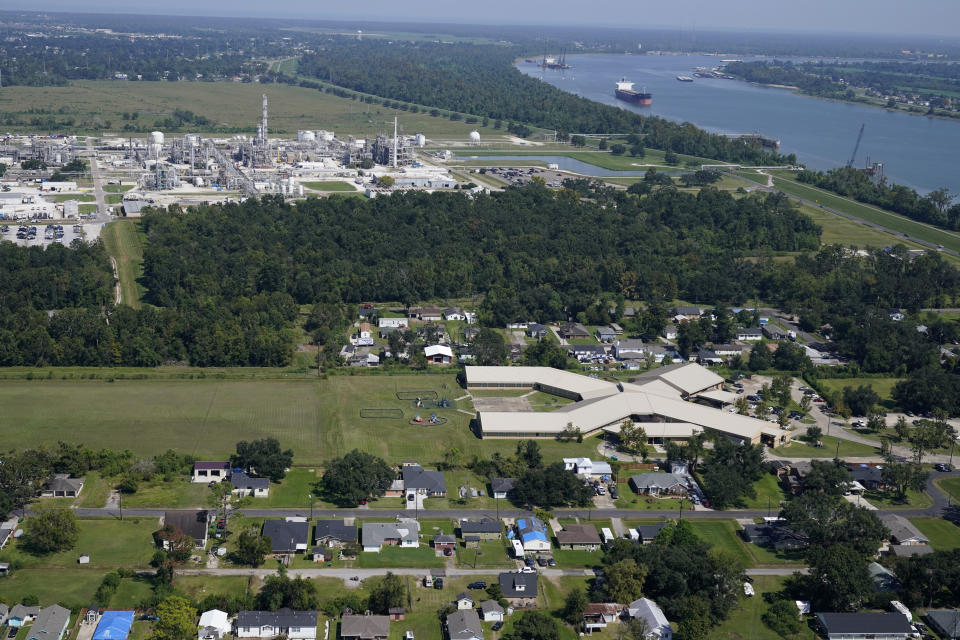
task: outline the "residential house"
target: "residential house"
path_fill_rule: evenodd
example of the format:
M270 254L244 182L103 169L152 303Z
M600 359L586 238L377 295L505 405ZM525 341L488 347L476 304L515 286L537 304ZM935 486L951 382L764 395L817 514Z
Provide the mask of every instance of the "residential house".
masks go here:
M804 549L809 545L805 536L795 531L783 521L774 521L761 524L746 524L739 534L748 542L782 551Z
M366 339L368 340L372 340L371 327L368 322L362 322L359 327L358 335L357 337L362 340Z
M498 581L505 598L513 608L536 606L538 589L538 574L532 573L509 572L511 573L500 573Z
M902 613L817 613L816 617L823 634L830 640L897 640L910 638L915 631L907 619Z
M703 314L703 310L701 308L692 306L676 306L674 310L675 315L684 316L688 318L699 318Z
M881 491L885 490L889 487L883 477L882 466L865 464L852 464L847 466L853 480L868 490L877 491Z
M6 544L13 536L15 529L13 526L6 526L7 522L0 526L0 551L4 548Z
M466 364L473 363L476 359L474 348L468 345L466 346L459 347L456 354L459 362Z
M445 365L451 364L453 360L453 354L451 348L446 345L428 345L423 349L428 363Z
M196 461L193 466L193 470L190 482L199 483L219 482L227 478L230 474L230 464L225 461Z
M509 493L513 488L517 478L507 478L495 477L491 479L491 493L495 499L506 499Z
M372 317L377 316L377 309L372 306L361 306L358 310L358 317L363 320L368 320Z
M444 550L448 549L452 550L456 548L456 536L451 534L437 533L439 534L435 534L432 543L435 550Z
M164 526L171 526L192 538L197 549L204 549L207 543L210 514L207 510L196 510L187 509L183 510L169 510L164 512ZM169 550L169 541L164 541L164 548Z
M668 340L676 340L678 337L678 327L674 324L667 324L664 329L662 333L663 337Z
M890 531L889 541L894 545L911 546L928 545L930 541L919 530L916 526L904 517L896 513L882 512L878 515L882 522Z
M568 353L572 356L576 358L581 362L589 362L604 359L608 353L605 346L594 344L588 344L584 345L568 345Z
M390 635L390 616L366 614L362 615L345 614L341 617L340 637L345 640L385 640Z
M765 324L762 327L763 336L772 340L784 340L788 339L788 332L774 325Z
M391 498L397 498L405 496L404 487L404 483L402 478L398 478L393 480L384 493L384 497Z
M405 619L405 607L389 607L388 610L388 616L391 621L401 621Z
M528 337L535 338L539 340L543 338L547 335L548 329L545 325L537 323L532 323L527 326L525 333Z
M741 328L736 330L735 335L736 340L743 342L753 342L762 340L763 334L762 329L758 327L759 328Z
M4 625L6 623L9 613L9 607L4 603L0 603L0 625Z
M506 329L511 330L526 330L530 323L528 322L514 322L506 324Z
M562 339L583 339L591 337L590 332L580 323L568 323L561 327L558 332Z
M358 540L357 529L356 525L348 525L342 520L317 520L315 525L314 536L314 543L319 546L334 548L341 548L349 543L356 543Z
M78 496L84 485L84 478L71 478L69 474L55 474L53 479L44 484L39 497L61 497L74 498Z
M724 362L722 357L712 350L705 348L700 348L693 357L700 365L718 365Z
M251 496L253 497L264 498L269 496L270 484L269 478L260 478L252 477L244 472L235 472L230 475L230 480L233 487L232 494L242 497Z
M629 480L629 484L633 491L639 494L660 495L664 494L685 496L687 493L687 488L686 479L680 475L661 472L651 472L632 476Z
M460 308L456 307L451 307L443 310L443 316L445 320L450 321L465 321L466 317L464 313Z
M235 623L235 635L239 638L271 638L281 635L285 636L290 640L312 640L316 639L317 611L297 611L286 608L282 608L276 611L239 611Z
M620 339L615 342L613 346L613 355L618 361L629 360L638 360L645 359L647 355L647 351L645 343L640 339Z
M516 520L517 538L518 536L525 552L542 552L551 550L546 526L542 521L535 517L523 517Z
M639 535L638 540L643 544L648 544L652 543L663 528L669 525L666 521L654 524L646 525L640 525L635 528Z
M478 327L469 326L463 329L464 335L464 339L469 342L473 340L478 334L480 330Z
M890 570L876 562L871 562L867 567L873 581L875 591L879 593L893 592L901 589L901 585L895 575Z
M630 603L627 608L628 615L632 619L636 619L641 618L645 620L649 629L647 637L648 640L672 640L672 628L669 622L655 601L645 598L641 598Z
M475 601L471 595L465 592L461 592L455 599L454 604L458 610L466 610L473 609L475 605Z
M386 327L400 328L404 328L408 327L408 322L407 318L401 317L378 317L378 328L382 329Z
M10 610L7 620L7 625L11 627L22 627L28 622L34 621L40 613L40 606L27 606L20 604L15 604Z
M940 637L946 640L956 640L960 639L960 609L955 609L949 610L940 609L936 610L927 610L925 617L928 623L936 632Z
M442 320L444 311L438 307L434 307L423 307L418 310L417 318L425 322L438 322Z
M429 497L445 497L447 492L444 475L442 472L434 470L426 470L418 465L404 465L402 469L402 477L404 485L404 489L407 494L415 493Z
M596 527L592 525L582 525L568 524L563 530L556 532L557 543L560 549L579 550L595 551L600 548L601 540Z
M597 327L595 334L596 338L601 342L606 343L611 343L615 341L617 336L615 330L610 327Z
M305 518L289 517L282 520L269 519L264 522L262 530L262 536L271 540L272 554L277 555L290 555L307 551L310 541L309 532L310 526Z
M503 622L505 611L496 600L486 600L480 603L480 613L481 617L484 622Z
M379 552L383 546L398 546L406 548L418 548L420 526L418 520L406 518L400 518L394 523L388 523L368 522L363 524L361 528L361 544L364 552Z
M389 337L393 333L400 331L404 329L396 327L389 326L387 327L382 327L378 329L378 334L381 339L385 339Z
M590 458L581 457L577 458L562 458L565 470L573 472L582 478L586 479L599 478L609 478L612 474L612 469L609 463L602 461L592 461Z
M741 345L731 344L713 344L710 349L718 356L724 358L731 357L743 354L743 348Z
M583 618L584 626L585 630L591 633L596 630L601 630L606 628L610 624L619 622L619 617L625 606L615 603L589 603L584 611Z
M923 544L916 545L890 545L888 550L891 555L902 558L926 555L933 553L933 549L929 545Z
M61 640L66 630L70 617L70 610L56 604L40 610L26 637L26 640Z
M451 640L483 640L483 631L478 614L473 608L469 608L448 614L446 618L447 637Z
M491 519L485 519L474 521L464 519L460 521L460 527L461 535L465 538L468 536L476 536L480 539L487 540L492 540L499 539L502 535L502 525L500 521Z
M622 335L624 331L622 326L616 323L612 322L609 325L611 329L613 329L616 335Z
M232 630L232 626L229 621L227 613L216 609L202 612L198 625L198 640L220 640L230 634Z

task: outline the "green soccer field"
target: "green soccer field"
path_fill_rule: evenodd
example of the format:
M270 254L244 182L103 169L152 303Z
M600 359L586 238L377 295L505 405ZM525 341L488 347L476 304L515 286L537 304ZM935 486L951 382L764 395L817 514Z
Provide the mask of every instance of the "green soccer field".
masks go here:
M456 448L467 460L475 454L488 456L495 451L513 455L515 440L479 440L469 428L471 417L452 408L436 412L448 422L439 426L415 426L408 423L416 412L411 401L397 400L396 392L433 390L452 401L465 394L452 375L412 375L334 376L325 380L210 380L118 380L114 382L83 380L5 380L0 387L0 406L4 407L0 427L8 439L22 447L37 447L62 440L99 448L129 449L140 455L152 456L170 448L206 459L220 459L230 454L238 441L274 437L295 452L295 465L316 465L357 448L383 457L390 462L417 459L428 465L439 460L443 452ZM597 440L589 437L581 443L561 443L551 439L540 442L545 459L595 454ZM398 420L360 418L360 408L400 408L405 418Z

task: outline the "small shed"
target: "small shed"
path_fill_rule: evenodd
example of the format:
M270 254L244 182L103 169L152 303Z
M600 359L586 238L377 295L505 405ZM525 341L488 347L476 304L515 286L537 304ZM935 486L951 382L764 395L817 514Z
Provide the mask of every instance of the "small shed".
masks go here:
M90 562L90 558L89 554L81 554L78 559L78 563L81 564L89 564Z
M388 609L388 614L391 621L399 621L404 620L405 616L405 607L392 607Z

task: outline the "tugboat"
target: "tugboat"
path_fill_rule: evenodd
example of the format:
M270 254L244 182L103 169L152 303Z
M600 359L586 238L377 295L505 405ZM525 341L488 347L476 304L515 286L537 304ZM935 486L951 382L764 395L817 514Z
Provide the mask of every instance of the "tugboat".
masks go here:
M645 90L639 91L634 90L634 83L627 81L624 78L616 83L615 96L618 99L643 106L648 106L652 104L652 94Z

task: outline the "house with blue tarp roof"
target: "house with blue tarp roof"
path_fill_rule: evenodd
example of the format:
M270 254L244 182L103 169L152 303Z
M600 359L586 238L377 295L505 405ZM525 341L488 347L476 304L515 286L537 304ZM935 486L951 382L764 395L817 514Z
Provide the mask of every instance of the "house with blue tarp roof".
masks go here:
M115 610L104 611L93 635L93 640L127 640L134 618L135 612L131 610L127 611Z
M523 517L516 520L517 534L523 546L525 552L541 552L550 550L550 544L546 526L542 521L536 518Z

